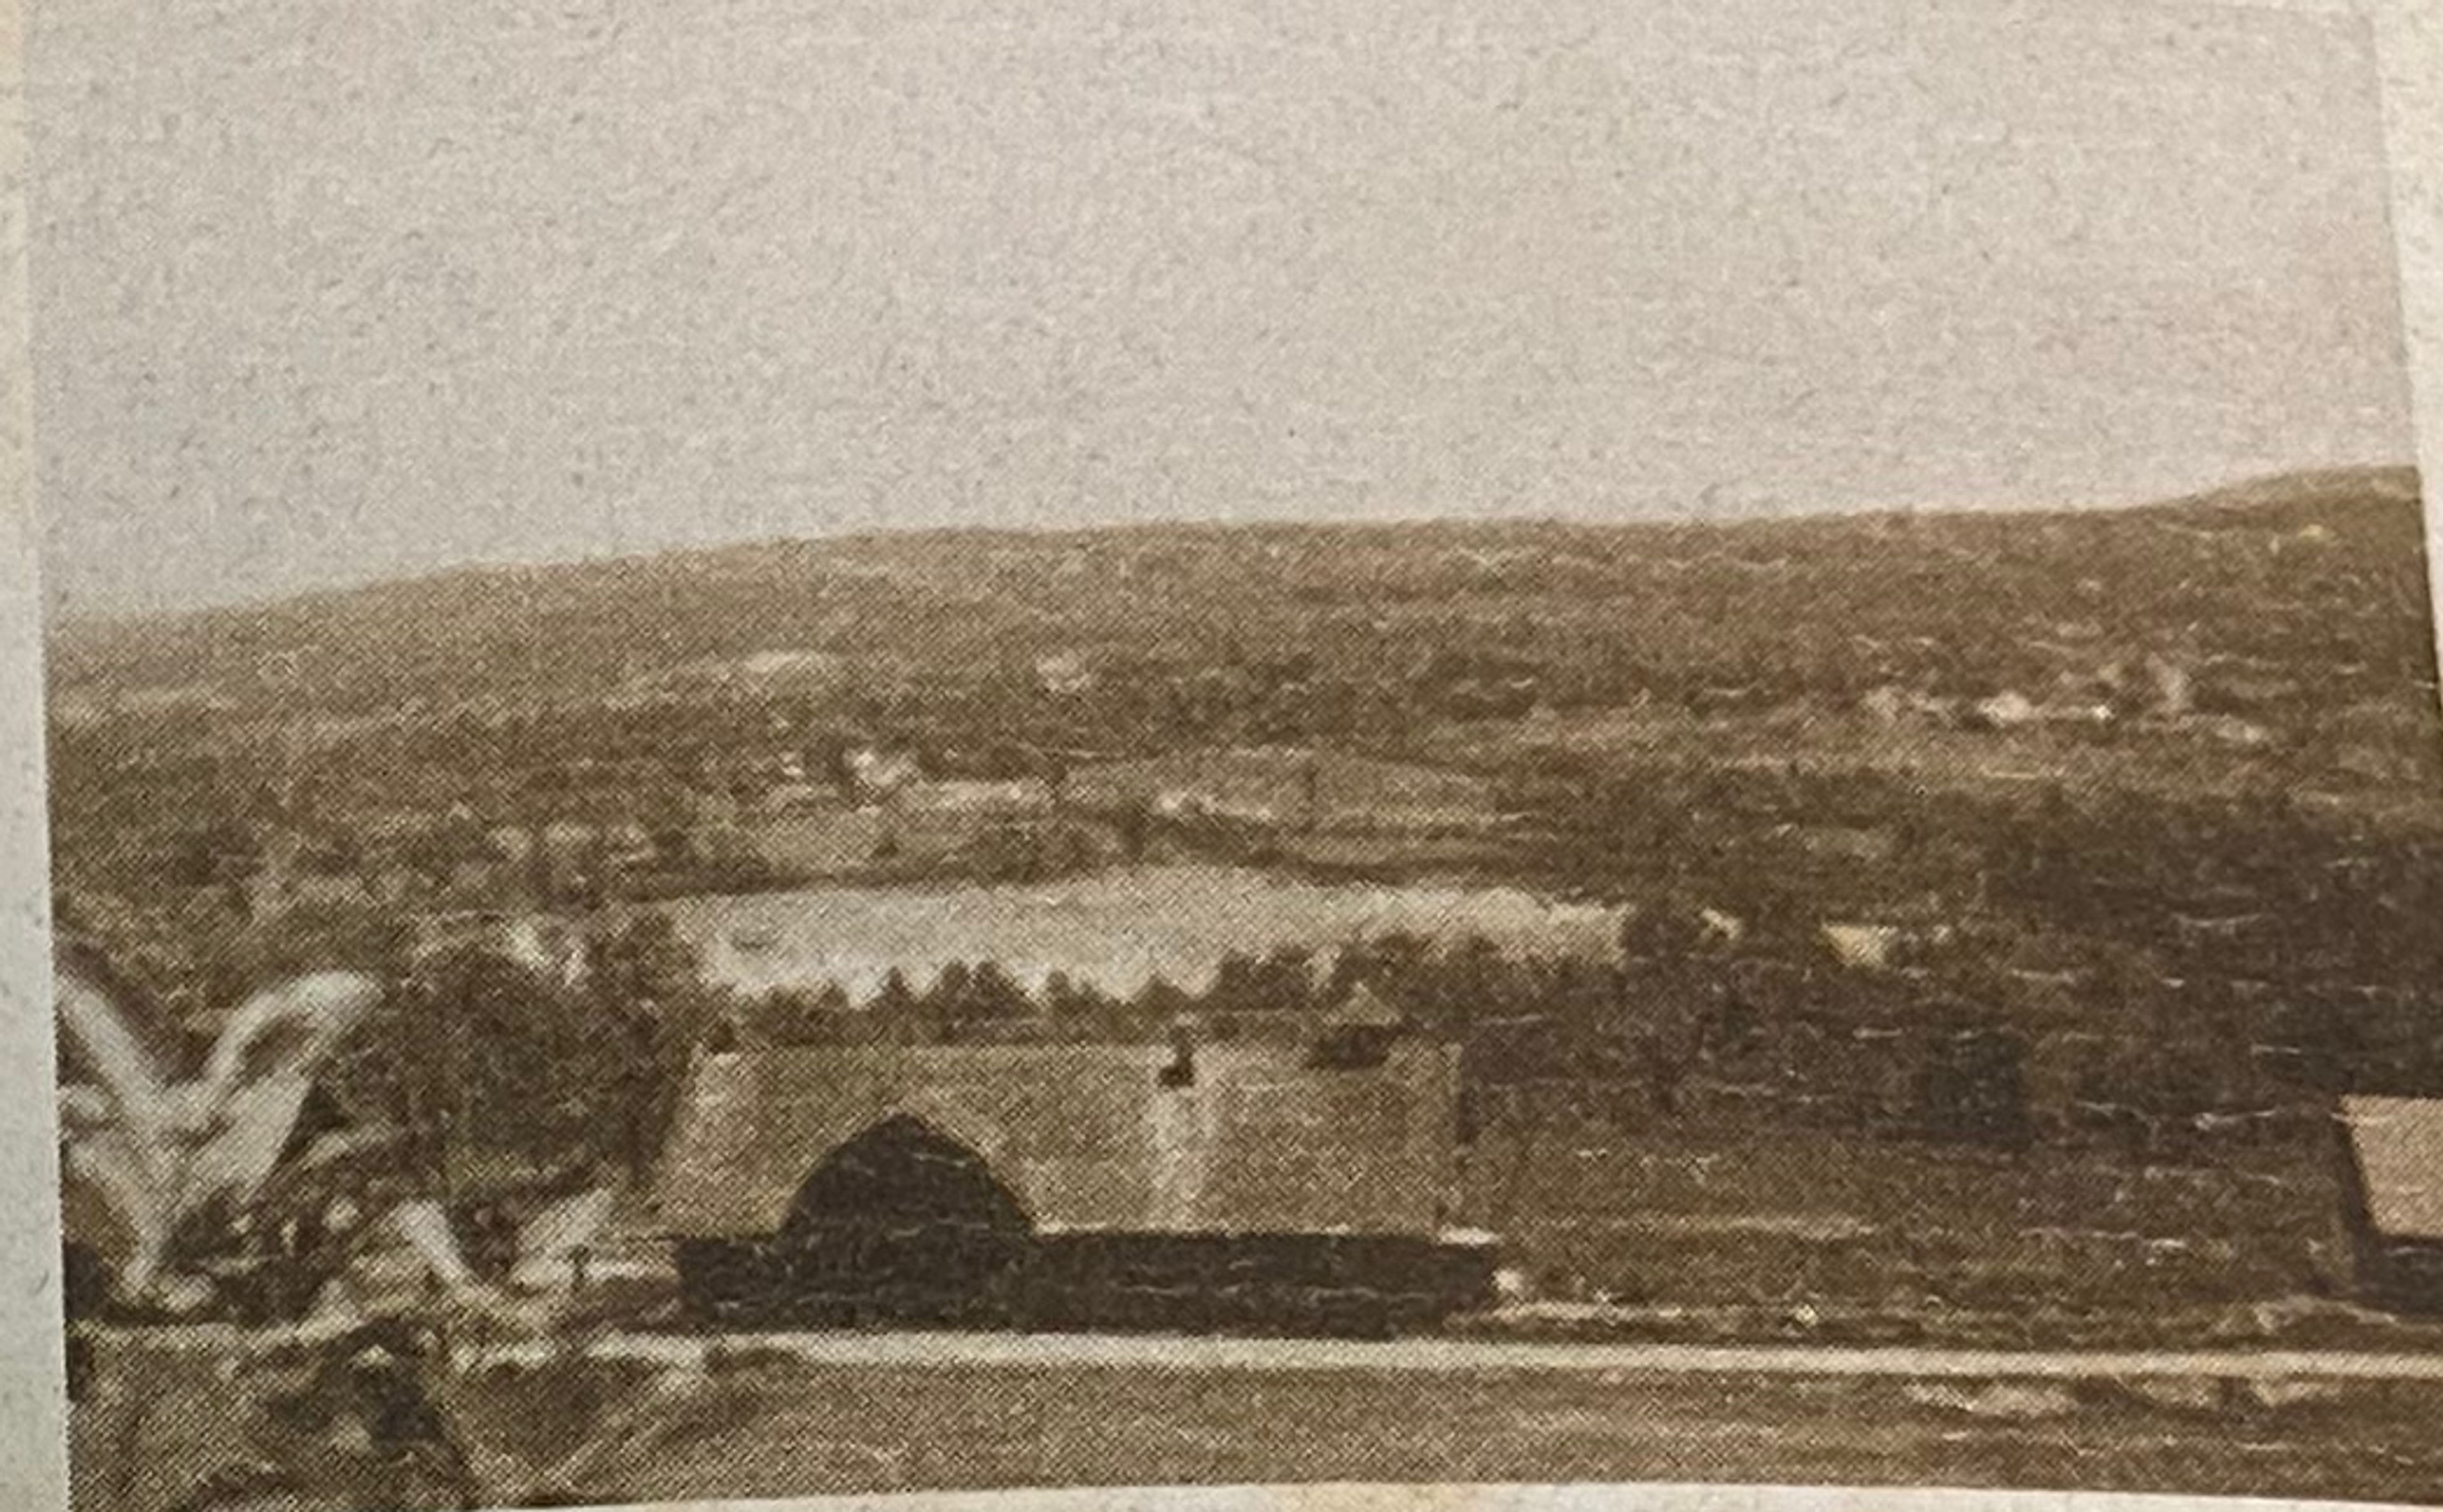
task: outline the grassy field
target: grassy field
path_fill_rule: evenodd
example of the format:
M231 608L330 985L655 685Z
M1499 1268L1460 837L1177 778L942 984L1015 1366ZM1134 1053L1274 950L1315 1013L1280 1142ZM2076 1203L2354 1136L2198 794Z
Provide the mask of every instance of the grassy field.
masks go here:
M2048 1150L2012 1157L1869 1138L1660 1126L1627 1139L1605 1130L1491 1140L1479 1150L1471 1172L1471 1206L1542 1295L1714 1314L1724 1328L1752 1333L1770 1309L1798 1310L1854 1336L2038 1343L2098 1342L2120 1337L2195 1338L2253 1306L2338 1292L2348 1268L2336 1169L2304 1151L2230 1157L2212 1167L2138 1164Z
M1454 1376L1432 1379L1349 1371L1259 1382L1191 1371L1031 1374L945 1371L826 1373L780 1374L739 1435L671 1453L617 1492L626 1496L777 1495L815 1488L856 1491L1012 1485L1365 1481L1560 1482L1633 1480L1918 1484L2432 1499L2443 1490L2443 1452L2423 1426L2438 1402L2433 1390L2357 1391L2349 1401L2244 1414L2167 1410L2106 1389L2040 1395L2025 1418L1979 1415L1974 1393L1955 1398L1893 1381Z
M2225 726L2135 728L2103 734L2091 729L2041 726L2004 730L1952 729L1918 723L1887 723L1849 710L1795 708L1766 715L1700 716L1671 708L1579 710L1536 721L1459 721L1424 731L1415 739L1420 756L1466 767L1496 771L1536 756L1568 756L1623 767L1644 764L1819 773L1865 773L1901 779L1923 791L2006 796L2057 788L2071 792L2122 791L2181 798L2242 795L2278 785L2314 807L2385 821L2431 824L2443 819L2443 755L2429 738L2399 744L2428 756L2415 780L2357 778L2334 762L2315 761L2303 778L2284 752L2233 742Z

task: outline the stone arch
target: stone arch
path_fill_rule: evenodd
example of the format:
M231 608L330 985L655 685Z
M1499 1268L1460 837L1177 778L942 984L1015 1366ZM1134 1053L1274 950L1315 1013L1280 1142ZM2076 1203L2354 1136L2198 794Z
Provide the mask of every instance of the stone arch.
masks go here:
M1009 1139L1003 1124L974 1105L974 1099L960 1096L957 1086L920 1085L901 1088L886 1109L873 1117L853 1138L860 1138L899 1119L912 1121L950 1143L962 1147L990 1167L1001 1167Z
M1022 1201L978 1149L914 1113L887 1114L832 1149L806 1174L777 1237L781 1284L791 1310L833 1321L978 1321L1004 1316L1034 1247L1034 1228Z

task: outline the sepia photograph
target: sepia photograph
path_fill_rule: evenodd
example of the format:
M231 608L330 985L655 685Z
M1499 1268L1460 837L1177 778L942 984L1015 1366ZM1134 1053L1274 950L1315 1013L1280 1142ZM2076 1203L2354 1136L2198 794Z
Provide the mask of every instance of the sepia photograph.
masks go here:
M2443 1503L2443 718L2378 42L2355 7L2092 0L1093 0L1038 12L963 0L83 0L30 9L22 99L60 1224L56 1329L80 1512L375 1512L1060 1488L1399 1485L1769 1485Z

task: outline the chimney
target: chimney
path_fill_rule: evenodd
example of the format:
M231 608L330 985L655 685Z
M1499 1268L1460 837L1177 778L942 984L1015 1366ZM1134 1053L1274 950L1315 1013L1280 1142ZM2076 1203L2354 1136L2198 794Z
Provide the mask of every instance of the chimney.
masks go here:
M1183 1015L1173 1021L1171 1029L1172 1060L1157 1074L1158 1084L1166 1089L1177 1089L1195 1085L1196 1024L1192 1016Z

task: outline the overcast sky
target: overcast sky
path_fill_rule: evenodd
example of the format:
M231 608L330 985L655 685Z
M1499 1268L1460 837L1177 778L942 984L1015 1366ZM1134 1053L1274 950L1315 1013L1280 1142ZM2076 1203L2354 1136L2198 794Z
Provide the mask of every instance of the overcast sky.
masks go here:
M34 8L36 376L51 602L75 612L183 607L479 561L534 560L877 526L1274 517L1565 516L2127 501L2295 465L2409 460L2411 445L2371 45L2355 19L2303 10L2076 0L79 0Z

